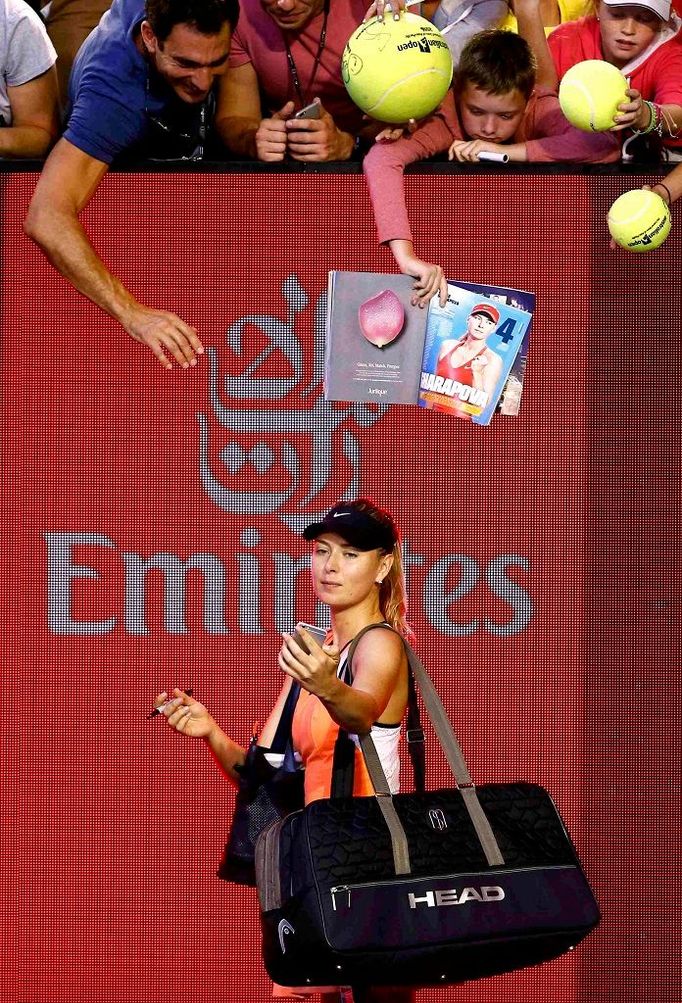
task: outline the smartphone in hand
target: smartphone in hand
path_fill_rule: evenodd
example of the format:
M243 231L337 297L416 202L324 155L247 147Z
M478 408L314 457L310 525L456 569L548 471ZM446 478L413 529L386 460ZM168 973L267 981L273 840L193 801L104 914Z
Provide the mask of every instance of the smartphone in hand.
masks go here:
M300 621L300 625L313 636L316 642L321 646L323 645L327 634L327 630L304 622ZM298 645L306 654L310 653L301 635L294 629L292 635Z
M312 102L295 113L294 118L297 119L320 119L320 104L316 102Z

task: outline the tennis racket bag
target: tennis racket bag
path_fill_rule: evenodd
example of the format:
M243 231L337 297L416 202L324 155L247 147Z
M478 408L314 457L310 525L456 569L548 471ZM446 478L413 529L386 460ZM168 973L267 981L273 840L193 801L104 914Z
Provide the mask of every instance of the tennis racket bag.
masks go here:
M444 985L501 973L555 958L578 944L599 922L599 911L568 833L550 796L542 787L526 783L473 785L456 738L427 672L408 646L410 667L459 787L391 796L370 736L361 738L361 746L375 790L375 797L345 797L316 801L267 828L256 844L256 873L261 913L264 961L269 975L281 985Z

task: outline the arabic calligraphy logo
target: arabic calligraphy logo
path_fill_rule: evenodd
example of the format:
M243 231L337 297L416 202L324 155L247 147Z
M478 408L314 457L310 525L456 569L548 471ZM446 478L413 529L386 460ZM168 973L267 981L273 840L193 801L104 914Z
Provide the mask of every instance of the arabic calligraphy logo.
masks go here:
M292 532L299 533L311 520L320 519L333 499L324 499L324 493L341 466L345 472L343 485L336 498L353 499L360 492L361 444L356 431L371 428L386 412L388 405L369 403L332 404L324 400L322 389L324 370L324 336L328 294L322 293L315 304L312 357L303 351L306 339L299 332L310 299L295 273L282 282L281 292L285 305L285 318L261 314L248 314L235 321L227 330L226 347L234 356L241 371L222 375L218 350L208 348L209 388L207 413L198 412L200 477L203 489L216 507L233 514L262 515L275 513Z

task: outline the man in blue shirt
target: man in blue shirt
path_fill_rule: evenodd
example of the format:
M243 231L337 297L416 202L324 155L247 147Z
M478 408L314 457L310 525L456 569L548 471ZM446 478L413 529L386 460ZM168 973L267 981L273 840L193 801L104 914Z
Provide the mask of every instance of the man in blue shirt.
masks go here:
M80 49L70 81L70 113L66 130L46 161L25 221L26 232L43 250L54 266L82 293L116 319L133 338L148 346L165 368L172 368L171 357L184 367L194 365L203 348L194 328L172 313L151 308L139 303L106 267L93 248L78 218L96 191L111 163L128 154L191 158L200 155L208 102L215 80L226 68L232 31L238 19L238 0L145 0L116 0Z

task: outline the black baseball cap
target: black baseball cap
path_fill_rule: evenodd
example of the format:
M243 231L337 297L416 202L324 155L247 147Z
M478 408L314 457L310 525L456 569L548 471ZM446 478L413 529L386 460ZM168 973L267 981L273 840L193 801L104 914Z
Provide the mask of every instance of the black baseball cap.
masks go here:
M368 511L357 507L351 502L339 502L331 508L322 521L310 524L303 532L303 537L311 542L324 533L333 533L340 536L353 547L361 551L369 551L375 549L391 551L397 540L397 533L394 526L389 522L380 521Z

